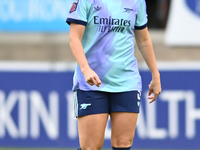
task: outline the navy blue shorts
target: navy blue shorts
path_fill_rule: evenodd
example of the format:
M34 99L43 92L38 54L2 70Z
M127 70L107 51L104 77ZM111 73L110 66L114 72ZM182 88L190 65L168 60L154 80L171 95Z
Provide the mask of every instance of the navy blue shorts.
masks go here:
M130 112L139 113L139 111L141 92L139 91L130 91L126 92L114 93L98 91L88 91L76 90L74 93L74 109L75 117L87 115L96 114L107 113L109 114L113 112Z

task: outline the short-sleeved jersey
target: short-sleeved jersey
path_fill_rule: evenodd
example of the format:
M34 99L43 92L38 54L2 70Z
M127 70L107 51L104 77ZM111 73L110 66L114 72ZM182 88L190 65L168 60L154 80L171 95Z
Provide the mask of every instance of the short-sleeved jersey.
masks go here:
M141 90L141 78L138 69L137 61L134 55L134 29L143 29L147 26L147 22L146 5L145 0L75 0L70 10L67 20L67 24L73 23L80 24L85 26L85 31L82 39L82 43L85 54L90 67L96 72L100 79L102 83L100 87L92 86L88 84L85 80L84 76L81 71L79 66L77 63L74 75L74 81L73 90L79 89L87 91L92 90L96 91L117 92L122 92L136 90Z

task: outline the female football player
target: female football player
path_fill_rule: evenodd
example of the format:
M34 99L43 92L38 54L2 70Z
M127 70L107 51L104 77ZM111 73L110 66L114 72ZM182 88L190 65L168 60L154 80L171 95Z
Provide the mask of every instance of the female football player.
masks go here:
M75 0L67 18L67 23L70 24L70 46L77 63L74 75L74 83L73 87L74 95L74 105L75 115L78 119L78 127L79 133L80 149L85 150L99 150L103 147L105 129L109 115L111 120L111 143L113 150L127 150L131 149L134 137L137 119L139 111L141 91L141 78L138 69L137 61L134 55L134 37L135 37L138 47L152 74L152 80L149 85L149 89L148 98L151 104L157 97L161 91L160 77L155 58L152 44L147 27L147 22L146 5L145 0Z

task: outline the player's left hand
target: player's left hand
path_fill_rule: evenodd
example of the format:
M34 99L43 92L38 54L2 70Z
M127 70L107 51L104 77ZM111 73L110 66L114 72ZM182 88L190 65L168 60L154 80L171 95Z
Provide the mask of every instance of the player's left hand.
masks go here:
M147 98L151 101L148 103L151 103L155 101L160 93L161 93L161 87L160 78L155 78L157 79L152 79L152 80L149 85L148 97Z

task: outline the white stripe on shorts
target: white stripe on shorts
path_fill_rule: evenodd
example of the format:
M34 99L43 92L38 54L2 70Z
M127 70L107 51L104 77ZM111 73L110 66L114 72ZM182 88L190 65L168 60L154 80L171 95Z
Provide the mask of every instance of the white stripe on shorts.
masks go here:
M74 117L78 117L78 104L77 91L74 91Z

